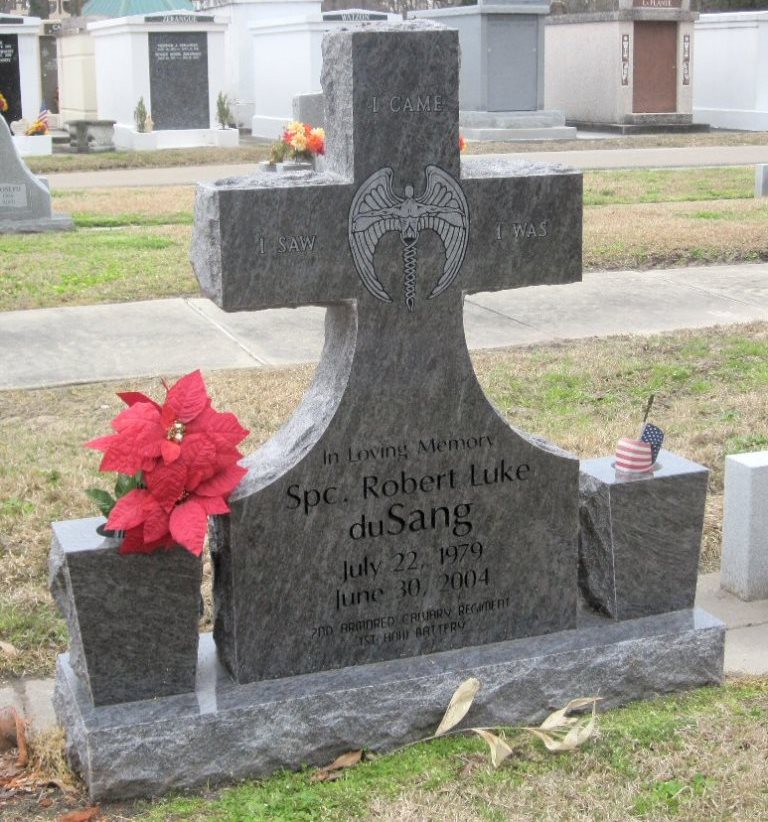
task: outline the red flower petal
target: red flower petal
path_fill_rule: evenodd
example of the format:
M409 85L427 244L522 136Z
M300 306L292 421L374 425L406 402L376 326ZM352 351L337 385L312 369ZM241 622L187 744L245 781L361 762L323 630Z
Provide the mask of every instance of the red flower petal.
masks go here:
M192 420L211 403L200 371L196 370L180 379L169 389L166 400L166 404L174 409L176 420L186 423Z
M163 460L166 464L172 464L178 459L181 454L181 448L179 444L166 438L160 443L160 450Z
M230 508L222 497L218 496L214 497L204 497L195 497L195 501L201 505L208 515L217 515L230 513Z
M91 448L97 450L106 451L117 435L113 434L100 437L92 440L84 444L84 447Z
M182 462L178 461L170 464L159 463L150 471L144 473L144 481L153 497L164 510L169 512L181 498L185 491L187 480L187 468Z
M213 440L217 448L223 448L235 446L244 440L250 432L241 426L236 416L230 412L219 413L209 406L187 426L187 433L203 431Z
M145 542L149 544L155 542L169 536L169 515L163 508L158 501L152 498L152 505L145 505L145 520L143 526L143 538Z
M196 556L200 556L203 550L205 537L207 533L207 515L205 510L194 498L175 507L170 517L170 532L175 541Z
M204 434L199 433L186 436L181 445L181 453L182 461L187 468L187 490L194 490L199 483L211 477L216 472L216 450L212 441Z
M140 392L118 392L117 395L127 406L132 406L138 403L148 403L156 407L159 412L160 407L154 400Z
M220 496L226 499L247 473L247 468L234 464L227 467L209 479L199 484L195 490L196 494L201 496L212 497Z
M119 499L110 514L107 524L108 528L114 530L129 530L141 524L145 518L145 507L146 497L150 496L146 489L134 489Z

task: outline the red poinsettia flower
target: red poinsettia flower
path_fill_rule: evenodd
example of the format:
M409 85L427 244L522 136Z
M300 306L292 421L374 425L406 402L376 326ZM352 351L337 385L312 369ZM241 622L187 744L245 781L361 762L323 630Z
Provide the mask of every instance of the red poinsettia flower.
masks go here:
M108 516L107 528L126 532L120 553L147 552L179 544L197 556L202 553L209 515L229 513L227 498L248 471L237 464L241 456L237 446L248 434L233 414L217 412L213 409L200 372L196 371L182 378L168 390L165 402L161 405L145 395L135 392L118 394L128 406L113 422L114 434L93 440L85 445L105 452L100 471L116 471L130 475L139 474L141 485L120 498Z
M168 390L165 403L161 406L149 397L137 392L118 394L129 407L115 418L112 424L116 434L98 438L86 443L86 447L104 451L104 457L100 466L101 471L116 471L131 475L141 471L147 472L153 469L160 459L168 465L180 457L183 450L196 447L194 435L206 436L218 454L226 452L232 462L240 458L235 448L248 434L233 414L216 412L210 406L210 400L199 370L182 378Z

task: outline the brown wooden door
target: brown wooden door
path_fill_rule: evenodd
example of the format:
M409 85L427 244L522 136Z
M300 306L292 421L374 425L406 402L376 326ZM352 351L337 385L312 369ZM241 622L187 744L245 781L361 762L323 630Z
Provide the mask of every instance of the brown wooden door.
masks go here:
M677 108L677 22L635 22L634 27L633 84L633 113L652 113L675 112Z

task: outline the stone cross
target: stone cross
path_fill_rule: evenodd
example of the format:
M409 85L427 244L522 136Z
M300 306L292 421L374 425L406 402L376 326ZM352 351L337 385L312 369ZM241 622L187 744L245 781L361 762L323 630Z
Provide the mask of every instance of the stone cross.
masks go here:
M230 501L232 513L214 524L215 635L221 660L240 683L476 645L571 628L576 624L578 461L549 444L511 428L490 404L476 380L463 335L463 298L466 293L577 281L581 270L581 175L572 171L498 161L459 162L458 33L422 22L338 31L325 37L322 81L326 103L327 173L262 174L198 187L192 259L203 291L227 312L312 304L327 306L326 342L314 381L298 410L277 435L246 461L249 473Z

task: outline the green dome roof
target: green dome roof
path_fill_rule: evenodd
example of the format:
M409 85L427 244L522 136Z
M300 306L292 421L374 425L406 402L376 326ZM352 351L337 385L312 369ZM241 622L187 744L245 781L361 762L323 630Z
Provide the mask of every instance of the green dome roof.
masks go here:
M163 12L178 11L193 11L193 4L188 0L88 0L82 10L82 16L98 16L114 18Z

